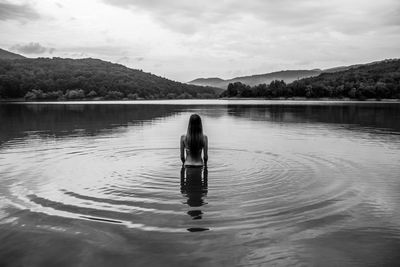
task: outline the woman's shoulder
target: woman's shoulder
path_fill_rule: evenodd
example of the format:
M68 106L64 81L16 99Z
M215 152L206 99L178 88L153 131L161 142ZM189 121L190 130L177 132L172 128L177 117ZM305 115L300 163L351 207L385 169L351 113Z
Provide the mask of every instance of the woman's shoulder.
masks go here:
M181 142L185 142L186 138L186 136L184 133L182 136L181 134L180 140Z

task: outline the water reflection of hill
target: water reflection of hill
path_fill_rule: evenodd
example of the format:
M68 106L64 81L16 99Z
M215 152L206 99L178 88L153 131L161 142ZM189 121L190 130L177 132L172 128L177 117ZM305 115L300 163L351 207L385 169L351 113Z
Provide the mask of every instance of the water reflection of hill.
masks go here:
M321 123L344 124L370 128L385 129L400 132L400 105L395 103L391 104L387 103L383 104L378 103L374 104L369 103L367 104L354 104L332 105L282 105L260 106L238 105L228 105L228 112L230 115L248 118L252 120L262 120L278 122L293 123Z
M86 135L95 135L106 129L114 128L156 119L169 116L176 112L176 107L169 105L83 105L77 104L71 105L65 104L48 105L26 104L2 104L0 107L0 143L15 138L22 137L28 133L33 131L48 136L60 137L69 135L78 129Z
M78 130L85 135L96 135L105 130L120 127L122 132L124 126L167 117L180 112L198 113L210 117L235 116L255 120L269 121L287 123L321 123L351 125L363 128L373 128L400 132L400 105L396 103L362 103L354 104L350 103L334 104L327 103L318 105L309 104L293 105L242 105L238 104L232 105L172 105L152 104L132 105L110 104L0 104L0 143L16 138L22 137L30 132L34 132L40 135L47 136L61 137L73 134Z

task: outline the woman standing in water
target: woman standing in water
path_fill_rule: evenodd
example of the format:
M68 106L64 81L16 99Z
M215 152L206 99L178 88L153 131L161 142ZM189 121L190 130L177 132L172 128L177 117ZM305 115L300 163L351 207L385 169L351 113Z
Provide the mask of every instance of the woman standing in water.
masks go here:
M187 131L186 135L182 135L180 141L180 154L182 162L185 167L200 167L204 166L207 167L208 155L208 140L207 136L203 134L203 130L202 123L200 116L196 114L192 114L190 117ZM201 156L203 150L203 154L204 162ZM186 158L185 155L185 150L186 152Z

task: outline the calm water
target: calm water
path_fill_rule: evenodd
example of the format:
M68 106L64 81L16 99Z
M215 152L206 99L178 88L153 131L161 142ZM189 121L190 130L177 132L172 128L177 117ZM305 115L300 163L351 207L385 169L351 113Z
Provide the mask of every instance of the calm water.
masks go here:
M135 104L101 103L83 104L0 104L0 266L284 266L400 266L400 103L349 103L230 101L160 101ZM182 170L179 158L179 138L186 130L190 113L202 115L205 132L209 138L209 170Z

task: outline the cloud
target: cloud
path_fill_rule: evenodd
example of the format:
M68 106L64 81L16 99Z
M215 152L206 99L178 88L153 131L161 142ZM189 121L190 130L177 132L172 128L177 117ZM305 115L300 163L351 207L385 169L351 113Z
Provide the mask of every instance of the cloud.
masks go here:
M220 76L224 78L289 69L310 68L327 68L342 65L348 65L388 58L398 57L400 52L400 0L246 0L96 0L79 1L7 0L0 0L0 46L14 49L26 55L41 56L54 56L78 58L91 57L124 64L130 67L139 68L177 80L186 81L201 76ZM56 47L56 51L50 47Z
M127 0L102 0L106 3L121 8L130 8L135 11L143 11L150 12L152 17L162 25L177 32L188 34L196 33L200 29L210 24L214 24L229 20L232 16L226 14L222 5L215 1L210 5L208 0L203 1L189 1L179 0L165 1L149 0L145 1L141 0L135 0L131 1ZM207 9L203 8L206 6L210 7Z
M359 32L365 32L388 23L394 23L398 25L398 12L400 5L400 0L382 0L378 3L374 1L356 0L349 1L345 0L254 0L245 1L239 0L222 1L206 0L198 1L176 0L102 0L107 4L122 8L130 8L134 11L145 11L163 26L174 31L186 34L194 34L202 30L206 30L217 25L225 25L231 22L239 21L245 17L253 17L271 27L280 27L326 29L351 34ZM397 10L389 13L388 10Z
M24 22L28 20L35 20L40 18L40 15L30 6L26 4L21 4L21 5L4 2L0 4L0 20L16 20Z
M385 21L387 25L395 26L399 26L400 24L400 5L398 5L397 8L391 9L389 9L384 17L384 21Z
M52 54L55 50L55 48L51 48L45 47L41 45L38 43L30 42L32 43L24 44L17 44L11 47L10 49L16 51L20 53L27 54L41 54L48 53Z
M100 45L86 46L85 45L79 46L70 46L58 47L57 51L60 52L60 51L65 52L67 56L68 55L75 57L77 55L83 55L87 57L97 57L101 55L124 60L125 62L128 58L126 55L128 54L127 50L128 48L127 47L122 45L120 46L116 46L104 44L98 44Z

